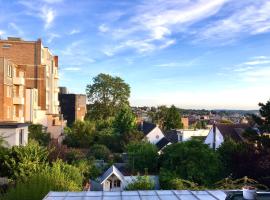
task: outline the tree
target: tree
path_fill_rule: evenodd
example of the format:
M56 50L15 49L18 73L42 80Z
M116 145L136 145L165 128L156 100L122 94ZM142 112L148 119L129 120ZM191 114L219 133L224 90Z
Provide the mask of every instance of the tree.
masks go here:
M155 172L157 169L158 151L156 146L150 143L142 141L143 142L133 142L127 145L126 149L127 149L128 160L128 164L130 168L134 173L134 171L141 172L145 172L145 170L149 170L149 172Z
M130 132L135 129L136 129L136 118L132 111L130 107L126 105L127 106L123 106L118 113L117 113L115 118L113 122L113 126L116 132L120 133L120 135L124 135L126 133Z
M87 121L77 121L72 125L71 129L65 129L65 132L66 136L63 142L65 144L70 147L77 147L84 148L88 148L94 143L95 131L95 125L93 122L89 121L85 120Z
M164 124L167 113L168 108L167 107L163 105L163 106L156 107L158 108L155 111L154 109L152 110L148 113L151 118L152 118L152 122L158 124L161 129L164 129Z
M97 76L93 78L93 84L88 84L86 88L86 92L88 99L91 104L89 114L89 118L94 119L106 119L115 115L116 111L124 105L129 105L128 99L130 95L130 89L129 85L124 82L120 77L113 77L107 74L102 73Z
M161 167L175 173L178 178L185 179L199 184L208 185L214 182L218 177L221 164L220 163L217 154L207 145L199 141L195 140L191 140L185 142L173 144L168 146L163 150L163 154L161 156L161 164L160 162Z
M38 172L46 165L49 153L47 149L45 147L39 146L39 144L35 141L29 141L29 143L25 146L13 146L8 156L6 156L5 162L4 164L6 168L7 168L9 173L9 177L16 179L21 178L19 179L23 179L29 176L33 173Z
M105 161L108 161L110 159L110 155L111 153L109 149L104 145L98 144L93 145L90 149L89 154L88 152L88 157L92 156L96 159L101 159Z
M266 132L270 132L270 100L265 103L267 104L259 103L260 109L259 108L260 116L261 117L253 115L253 118L255 122L259 125L259 128L262 133Z
M32 139L36 141L41 145L43 146L47 146L49 144L50 138L50 134L48 132L44 131L41 124L32 124L28 127L29 133L29 139Z
M182 128L183 126L183 124L181 122L181 116L179 112L175 106L173 104L167 111L165 117L164 126L164 130L168 130Z
M132 183L128 184L126 188L124 189L129 190L153 190L155 188L155 184L153 180L151 180L149 176L138 176Z

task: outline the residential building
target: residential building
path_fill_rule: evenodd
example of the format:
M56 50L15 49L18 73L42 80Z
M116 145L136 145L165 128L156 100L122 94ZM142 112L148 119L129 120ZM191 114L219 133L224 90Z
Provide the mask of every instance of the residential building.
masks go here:
M86 95L80 94L70 94L68 93L66 88L61 87L59 95L60 109L64 119L67 120L67 125L71 126L76 120L84 120L84 119L86 112Z
M136 181L139 176L125 175L114 165L111 166L111 167L104 172L102 176L97 179L97 181L91 180L91 186L90 190L109 191L121 191L125 190L127 186L135 181ZM149 179L153 181L155 184L155 189L159 189L159 185L158 176L150 175L148 175Z
M204 143L209 145L211 148L216 149L227 139L229 139L233 140L237 142L243 142L244 140L243 136L242 138L242 133L247 129L251 127L247 124L214 124L212 128L210 130L204 142Z
M3 83L0 87L5 88L0 90L0 94L4 92L7 97L12 89L12 99L13 105L11 105L11 98L9 97L1 100L0 106L4 106L6 110L2 109L0 113L1 122L7 121L22 122L29 122L42 124L51 134L51 138L57 138L61 135L64 123L59 115L58 86L58 57L52 54L48 48L43 46L41 39L34 41L25 41L20 38L8 37L8 40L0 40L0 49L1 65L3 69L6 67L5 72L0 74L0 79ZM11 112L13 112L12 120L7 119L7 117L11 118ZM9 77L11 72L13 77ZM3 110L6 114L1 114ZM14 118L15 112L17 119Z
M182 116L181 121L183 125L183 129L188 129L189 127L189 118L187 117L183 117Z
M139 130L145 135L145 137L149 142L153 144L157 144L164 136L164 135L160 128L155 124L148 122L142 121L139 126Z

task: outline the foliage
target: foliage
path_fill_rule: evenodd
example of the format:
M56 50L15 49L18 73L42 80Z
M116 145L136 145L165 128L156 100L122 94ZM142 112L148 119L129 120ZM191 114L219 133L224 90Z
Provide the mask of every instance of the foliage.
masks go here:
M219 123L224 124L233 124L233 122L231 120L227 119L223 119L219 121Z
M93 145L90 149L89 154L88 152L88 157L92 156L97 159L101 159L105 161L108 161L110 159L110 155L111 153L109 149L104 145L98 144Z
M15 199L26 200L39 200L43 198L50 191L80 191L81 189L82 176L80 175L80 171L76 168L68 165L58 160L52 167L47 166L38 172L31 175L26 179L17 181L16 186L12 188L3 196L3 200L11 200Z
M213 183L217 179L221 164L216 153L205 144L199 141L195 140L191 140L185 142L173 144L168 146L163 150L163 154L161 156L161 167L171 171L174 171L178 177L197 183L201 185L207 185Z
M89 121L85 120L87 121L77 121L72 125L71 129L65 129L66 133L65 131L66 136L63 142L65 144L70 147L74 147L87 148L92 145L94 141L95 125L93 122Z
M13 146L8 156L6 156L4 165L8 170L9 176L15 179L21 178L25 178L32 174L33 173L40 171L46 164L49 152L48 151L45 147L40 146L37 142L33 141L29 141L28 145L24 146Z
M156 146L147 142L141 141L143 142L131 142L131 143L127 145L128 163L128 164L130 168L134 173L134 170L139 172L143 172L147 169L150 172L155 172L157 169L158 151Z
M183 124L181 122L181 116L179 112L175 106L173 104L167 111L166 116L165 114L164 129L165 130L178 129L183 127Z
M80 158L84 157L84 155L81 151L76 149L72 149L70 152L66 153L65 158L66 161L70 164L77 160L82 159Z
M243 186L252 186L258 189L268 190L268 187L262 184L258 183L259 182L255 180L247 177L246 176L235 180L230 177L226 178L221 180L214 184L216 189L228 190L232 190L239 189L241 190Z
M175 172L169 171L165 169L161 168L160 170L159 179L160 185L162 189L169 189L184 190L188 190L186 189L193 190L198 190L199 188L197 184L193 182L179 178L177 174Z
M50 138L50 134L48 132L44 131L41 124L32 124L28 127L29 133L29 139L32 139L36 141L41 145L43 146L47 146L49 144Z
M120 135L115 134L115 130L112 128L106 128L102 130L97 132L97 142L98 144L102 144L106 146L113 152L121 152L123 151L121 143L120 144L121 139Z
M77 167L83 175L84 179L84 180L95 179L99 176L101 175L101 169L96 167L92 161L86 159L82 159L73 162L73 165Z
M201 121L196 122L195 129L206 129L207 128L206 124L207 125L205 121L203 120L199 120Z
M153 123L155 123L159 125L159 126L162 130L164 129L164 125L167 112L168 108L167 107L163 105L163 106L156 107L158 108L154 111L150 111L148 114L152 119Z
M107 74L102 73L93 78L93 83L86 86L86 92L88 100L91 104L89 112L89 119L106 119L115 115L116 111L124 105L129 104L128 99L130 95L130 89L129 85L124 82L120 77L113 77Z
M5 164L5 160L7 160L9 158L10 150L7 148L0 146L0 177L4 177L8 175L9 174L9 170L7 166Z
M136 129L136 120L135 116L132 111L130 107L126 105L121 108L119 112L117 112L116 116L113 122L113 126L116 132L122 135L126 133L130 132L135 129Z
M125 189L128 190L153 190L155 188L155 184L153 180L151 180L149 176L140 176L136 177L136 180L133 180L135 181L129 184L128 185Z
M255 174L254 169L256 169L256 161L258 158L255 152L254 146L246 143L238 143L234 141L230 140L225 140L222 144L217 150L217 152L223 165L223 177L228 177L231 173L233 177L237 178L242 177L247 175L250 176L254 176Z
M261 117L253 115L253 118L255 122L259 125L259 128L262 133L265 132L270 132L270 100L265 103L267 104L259 103L260 109L259 108L260 115Z

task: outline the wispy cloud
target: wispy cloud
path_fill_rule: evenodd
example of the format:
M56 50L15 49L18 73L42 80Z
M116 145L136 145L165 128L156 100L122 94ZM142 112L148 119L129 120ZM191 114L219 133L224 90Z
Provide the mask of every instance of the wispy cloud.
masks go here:
M103 33L108 32L109 31L109 27L107 25L103 24L101 24L98 28L99 31Z
M46 6L43 6L39 15L43 20L45 24L44 23L44 28L46 29L50 28L55 18L56 14L55 10L53 10L53 9Z
M4 35L5 33L5 31L4 30L0 30L0 36Z
M69 35L72 35L77 34L81 32L79 29L72 29L69 33Z
M67 71L79 71L82 69L79 67L65 67L67 68L62 68L62 70Z
M24 35L24 31L16 24L12 22L8 24L9 27L13 29L16 33L17 35L22 37Z
M48 36L47 42L50 43L54 40L54 39L62 37L58 34L54 33L49 33Z

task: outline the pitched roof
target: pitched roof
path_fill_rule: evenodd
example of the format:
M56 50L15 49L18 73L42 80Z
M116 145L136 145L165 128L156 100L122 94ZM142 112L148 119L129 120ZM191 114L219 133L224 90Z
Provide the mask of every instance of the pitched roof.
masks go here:
M232 139L236 141L243 141L243 138L241 134L248 128L250 128L250 126L246 124L217 124L216 127L218 128L222 135L225 139L228 138Z
M177 130L169 130L171 131L167 131L165 134L166 139L172 143L177 143L178 141L178 139Z
M170 141L165 137L164 137L156 143L156 147L157 145L158 150L160 150L165 147L169 142L170 144Z
M113 174L118 177L121 181L124 181L124 177L122 173L113 165L102 175L100 182L101 184L106 180Z
M155 127L156 129L156 125L152 123L146 122L144 120L144 123L143 121L141 125L140 123L139 130L141 131L145 134L143 135L146 135L151 132Z

